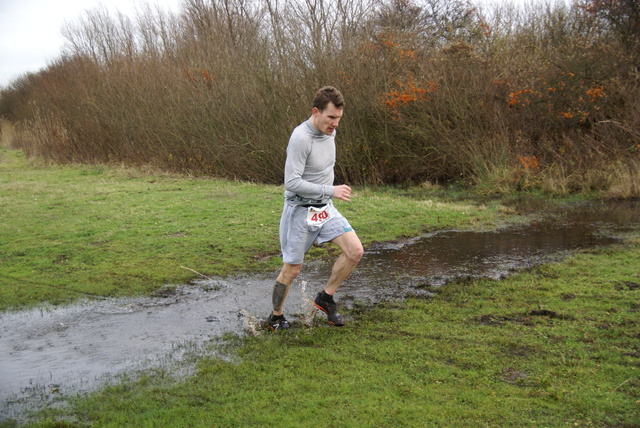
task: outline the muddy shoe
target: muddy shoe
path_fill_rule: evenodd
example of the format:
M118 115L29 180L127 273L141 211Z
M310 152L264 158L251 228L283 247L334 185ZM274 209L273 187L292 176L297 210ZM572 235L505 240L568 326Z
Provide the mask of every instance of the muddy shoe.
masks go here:
M337 312L336 308L336 304L334 300L333 301L333 296L327 295L322 292L319 292L314 302L315 306L322 311L327 314L330 323L335 326L343 326L344 324L343 317Z
M289 329L289 324L285 317L283 315L277 316L270 314L270 315L267 320L267 324L270 330L277 331L275 330L280 330Z

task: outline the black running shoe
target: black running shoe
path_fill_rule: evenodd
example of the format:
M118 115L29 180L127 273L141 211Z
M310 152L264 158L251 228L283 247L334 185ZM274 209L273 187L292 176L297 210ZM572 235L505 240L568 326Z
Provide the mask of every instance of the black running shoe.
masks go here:
M283 315L279 316L276 316L272 314L270 314L269 318L268 316L267 322L269 329L270 329L274 331L278 330L289 329L289 324L285 317Z
M335 326L343 326L344 324L343 318L341 314L337 312L336 308L336 304L332 296L327 295L329 299L323 298L323 293L319 292L314 302L315 306L326 314L330 323Z

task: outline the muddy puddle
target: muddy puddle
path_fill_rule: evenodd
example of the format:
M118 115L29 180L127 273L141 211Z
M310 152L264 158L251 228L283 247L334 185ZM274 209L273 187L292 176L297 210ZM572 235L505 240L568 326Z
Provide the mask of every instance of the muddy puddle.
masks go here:
M189 373L198 357L212 352L208 346L223 334L261 333L256 328L269 311L274 274L198 281L191 285L180 286L152 297L87 301L64 307L46 307L24 311L0 313L0 422L8 420L25 421L29 411L62 402L65 397L81 394L140 371L162 367L173 373ZM368 248L356 273L344 283L337 296L338 301L345 306L374 304L378 302L431 293L448 282L462 278L488 277L498 279L524 268L558 259L577 249L614 244L621 233L638 230L640 207L638 201L574 206L524 226L484 232L443 231L403 242L376 245ZM286 309L290 321L310 323L315 315L310 301L321 288L331 269L331 264L319 262L306 264L287 298Z

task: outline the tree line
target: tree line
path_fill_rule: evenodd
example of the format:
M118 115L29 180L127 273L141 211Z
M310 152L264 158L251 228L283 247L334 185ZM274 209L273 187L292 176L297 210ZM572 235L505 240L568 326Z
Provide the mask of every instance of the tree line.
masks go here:
M638 193L640 142L640 7L636 0L574 0L571 4L534 2L524 7L505 4L488 7L462 0L185 0L175 14L147 4L133 18L101 8L87 11L81 19L63 28L66 44L59 57L42 70L22 76L0 91L3 139L28 153L55 162L110 162L152 166L178 172L281 184L286 145L291 129L308 117L312 95L319 86L334 85L344 93L347 104L338 132L338 180L358 185L372 185L462 182L471 184L488 193L537 188L556 193L617 189L619 195Z

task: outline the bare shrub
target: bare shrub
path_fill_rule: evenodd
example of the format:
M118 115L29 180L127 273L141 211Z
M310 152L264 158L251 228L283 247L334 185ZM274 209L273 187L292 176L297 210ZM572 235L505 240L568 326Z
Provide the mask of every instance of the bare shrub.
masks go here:
M598 190L625 182L627 165L637 165L640 141L640 81L638 77L637 5L633 2L601 2L581 0L569 6L560 3L522 9L498 4L487 12L467 1L421 0L186 0L176 15L145 5L135 20L99 7L65 29L66 49L45 71L22 78L0 93L0 115L20 125L20 146L32 154L58 162L112 162L151 166L184 173L280 183L287 140L292 129L308 117L311 98L317 87L328 84L340 87L348 103L339 132L338 180L369 185L459 181L474 184L486 194L538 188L555 193Z
M614 199L636 199L640 198L640 166L636 163L627 163L629 164L616 165L619 167L614 170L615 174L612 181L604 193L606 197Z
M8 147L12 147L14 142L16 138L16 125L10 121L6 119L0 119L0 146Z

